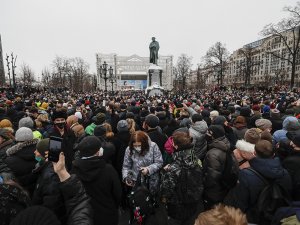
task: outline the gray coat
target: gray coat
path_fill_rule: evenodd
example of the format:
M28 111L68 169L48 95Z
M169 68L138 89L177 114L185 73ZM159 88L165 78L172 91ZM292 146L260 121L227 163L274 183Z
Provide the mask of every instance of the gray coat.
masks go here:
M123 180L129 176L131 176L131 179L135 181L137 178L139 171L141 167L147 167L149 171L149 177L150 175L149 184L149 188L152 193L158 192L157 191L159 187L159 170L162 166L163 165L163 161L161 153L157 144L149 140L149 145L150 147L148 152L143 156L133 150L133 154L130 154L130 150L129 147L127 147L124 158L122 173Z
M206 155L207 149L206 133L208 128L207 123L204 121L197 121L196 123L192 125L189 129L190 136L193 138L193 142L192 143L194 146L194 151L196 156L202 161Z

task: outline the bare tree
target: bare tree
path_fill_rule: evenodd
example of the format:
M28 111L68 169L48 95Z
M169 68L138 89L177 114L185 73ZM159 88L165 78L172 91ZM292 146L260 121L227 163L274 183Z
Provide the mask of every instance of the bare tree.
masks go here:
M43 85L47 87L51 86L51 83L52 75L49 69L45 67L42 71L42 80L41 80Z
M300 24L300 2L297 2L296 6L292 7L290 6L283 9L285 12L290 13L288 17L283 19L275 24L272 23L265 26L261 33L265 36L269 36L273 37L272 46L269 42L266 48L267 52L273 56L283 61L287 61L291 66L291 77L290 88L294 88L295 75L297 60L299 56L300 30L299 28ZM282 51L275 51L272 47L277 44L281 44L282 43L284 47Z
M31 86L32 84L35 80L34 73L32 69L28 64L24 63L23 63L20 68L20 79L23 85L26 85Z
M242 76L244 80L244 84L246 88L247 87L250 85L251 78L256 71L255 71L260 64L260 61L256 59L255 61L254 57L255 53L256 53L254 48L250 46L245 46L245 47L238 50L238 54L242 55L243 59L239 62L237 66L238 76Z
M190 57L185 54L181 54L178 58L177 63L173 70L173 74L175 75L175 80L181 82L181 85L184 90L186 87L186 80L187 80L191 70L192 64L192 57Z
M209 48L204 58L205 61L207 66L210 67L214 68L214 70L215 70L218 83L218 84L222 85L223 83L223 79L225 75L225 70L227 62L229 56L229 52L226 48L225 44L223 44L220 42L216 42L214 45Z

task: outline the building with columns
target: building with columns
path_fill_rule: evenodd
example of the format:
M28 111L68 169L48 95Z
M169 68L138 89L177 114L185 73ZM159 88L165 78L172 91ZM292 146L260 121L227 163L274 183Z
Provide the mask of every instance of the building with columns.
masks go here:
M117 80L113 85L113 90L144 90L147 86L148 70L150 66L149 57L142 57L137 55L125 56L120 56L114 53L106 54L96 53L97 79L97 88L104 90L104 79L100 77L100 66L105 62L113 68L113 73ZM158 65L163 69L162 76L162 86L167 90L171 90L173 87L173 80L172 76L173 68L173 56L163 56L159 55L158 60ZM110 83L108 78L107 83L107 90L112 90L112 83Z

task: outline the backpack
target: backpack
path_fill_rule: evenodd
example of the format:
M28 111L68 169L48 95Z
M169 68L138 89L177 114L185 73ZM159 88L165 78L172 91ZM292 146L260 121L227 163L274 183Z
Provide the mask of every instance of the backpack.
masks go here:
M185 160L181 159L180 164L180 171L177 182L175 192L176 190L176 195L180 204L185 204L195 203L202 199L203 189L204 189L203 180L202 162L195 156L194 151L195 150L191 150L192 165L188 165L183 161Z
M281 207L289 206L290 204L290 196L289 194L280 184L276 183L276 180L268 180L258 172L252 168L247 169L251 171L262 180L265 186L264 187L261 191L257 199L256 204L256 209L258 213L258 218L260 222L259 224L270 224L277 209Z
M239 172L237 165L235 165L235 162L232 155L231 151L227 151L226 154L226 158L223 173L222 172L221 184L228 190L232 189L237 183L238 179L238 170Z
M130 224L132 224L135 222L140 225L144 224L148 216L154 213L155 206L155 202L153 197L149 190L148 179L149 178L145 176L143 180L142 178L142 174L140 170L135 185L129 195L129 202L130 208L132 211L132 216Z

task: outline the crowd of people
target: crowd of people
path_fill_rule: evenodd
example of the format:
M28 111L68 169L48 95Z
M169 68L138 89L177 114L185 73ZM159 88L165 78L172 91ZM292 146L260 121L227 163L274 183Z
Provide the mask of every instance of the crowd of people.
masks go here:
M22 95L2 91L0 98L0 224L84 224L119 225L119 216L128 211L130 224L210 225L279 224L300 224L294 205L300 198L300 93L283 91L209 90L171 92L161 96L148 96L141 92L119 92L109 95L103 92L77 94L64 91L55 94L45 91ZM49 158L51 137L61 138L61 151L57 162ZM284 211L288 206L292 211ZM277 193L278 198L273 197Z

